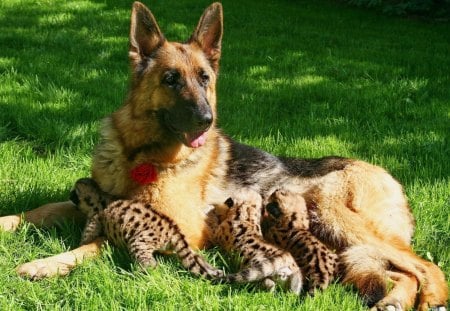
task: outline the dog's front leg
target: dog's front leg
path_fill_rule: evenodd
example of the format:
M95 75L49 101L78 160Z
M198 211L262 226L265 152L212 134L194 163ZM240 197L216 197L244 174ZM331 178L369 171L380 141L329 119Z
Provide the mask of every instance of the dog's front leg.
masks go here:
M84 215L76 209L75 205L70 201L66 201L64 202L50 203L29 211L23 212L23 219L21 214L12 215L8 216L0 217L0 230L9 231L15 231L22 221L22 219L39 227L49 227L67 220L74 220L81 223L85 221Z
M79 247L73 250L69 251L45 258L32 261L21 265L17 268L17 272L20 276L35 280L58 275L62 276L66 275L78 265L82 263L85 259L94 257L100 254L101 247L105 239L102 237L96 239L92 242Z

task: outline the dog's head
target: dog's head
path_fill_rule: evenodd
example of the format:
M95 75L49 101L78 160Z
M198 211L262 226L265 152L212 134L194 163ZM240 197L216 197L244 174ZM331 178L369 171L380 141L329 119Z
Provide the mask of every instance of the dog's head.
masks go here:
M132 80L131 92L127 104L132 106L129 112L137 122L149 122L153 131L166 139L171 138L178 141L191 148L201 147L205 142L207 137L207 131L215 124L216 104L215 84L218 72L221 49L223 22L222 7L220 3L214 3L205 10L195 30L187 42L183 43L167 41L161 31L154 17L148 8L141 3L135 1L131 16L130 43L129 55L131 60Z

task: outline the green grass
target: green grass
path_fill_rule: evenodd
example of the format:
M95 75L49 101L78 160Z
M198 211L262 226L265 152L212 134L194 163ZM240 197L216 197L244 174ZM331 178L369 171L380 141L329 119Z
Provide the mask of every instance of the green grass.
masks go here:
M421 255L439 264L450 278L450 142L450 25L428 23L380 15L327 1L250 0L243 2L225 1L225 32L218 90L220 123L226 132L242 141L280 155L315 157L334 154L358 158L386 167L404 185L417 221L414 248ZM116 109L124 99L128 82L127 39L131 4L124 1L2 0L0 9L0 214L5 215L31 209L48 202L65 200L73 181L89 174L91 152L95 143L100 119ZM160 257L160 267L147 273L137 272L124 251L108 248L100 258L88 261L67 277L31 282L18 277L13 269L19 264L76 247L80 236L80 228L67 224L57 229L36 229L26 224L15 233L0 233L0 310L68 309L198 310L363 310L364 306L351 289L336 285L313 298L297 298L285 293L268 294L247 286L212 285L187 274L174 259ZM208 2L185 1L147 2L167 37L172 40L183 40L187 38ZM227 265L215 250L205 253L212 262L220 266Z

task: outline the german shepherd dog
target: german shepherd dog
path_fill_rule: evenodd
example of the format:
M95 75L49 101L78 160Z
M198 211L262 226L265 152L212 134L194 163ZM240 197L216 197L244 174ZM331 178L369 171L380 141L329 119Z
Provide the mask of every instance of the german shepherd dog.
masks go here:
M222 4L214 3L206 9L190 39L186 43L167 42L149 8L136 1L132 7L129 54L131 66L131 84L128 96L123 106L103 121L100 134L101 138L93 155L92 176L104 191L119 197L143 199L175 221L193 247L200 248L207 246L210 235L207 215L211 204L222 203L239 188L249 187L266 197L278 188L285 187L303 194L310 214L312 232L328 246L340 253L346 267L344 283L353 284L374 310L403 310L413 307L423 310L446 310L448 290L443 272L435 265L417 256L411 248L414 221L401 185L383 169L361 161L336 157L313 159L280 158L234 141L222 133L216 126L216 81L218 73L223 29ZM98 240L68 252L24 264L17 269L20 275L36 279L57 274L66 274L85 258L99 254L103 240ZM49 226L61 220L81 217L74 204L69 201L45 205L20 215L0 217L0 226L13 231L23 219L37 225ZM388 291L388 283L394 284Z

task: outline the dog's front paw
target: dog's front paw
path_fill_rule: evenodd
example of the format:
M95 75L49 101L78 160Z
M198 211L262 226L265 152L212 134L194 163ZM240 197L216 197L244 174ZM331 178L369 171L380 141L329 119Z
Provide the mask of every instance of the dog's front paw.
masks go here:
M77 260L77 258L73 252L67 252L49 257L43 259L39 259L20 265L16 270L19 275L23 277L28 278L32 280L38 280L44 278L56 276L64 276L70 273L70 271L82 260Z
M390 302L386 301L382 300L383 301L378 302L374 307L369 310L372 311L403 311L403 308L399 302L395 300L389 301Z
M9 215L11 216L6 216L0 217L0 230L5 231L14 231L17 229L21 222L21 217L18 215Z
M58 275L61 276L67 275L73 268L68 264L55 261L51 258L45 258L36 260L20 265L16 270L18 274L22 277L27 278L33 280L37 280Z
M101 247L104 241L104 237L100 237L88 244L79 247L73 250L42 259L35 260L21 265L16 270L20 276L34 280L55 276L65 276L78 265L82 263L85 259L95 257L100 253Z
M48 258L45 259L39 259L31 261L17 267L17 273L22 277L27 278L31 280L37 280L54 276L59 275L68 275L71 269L67 264L58 263Z

